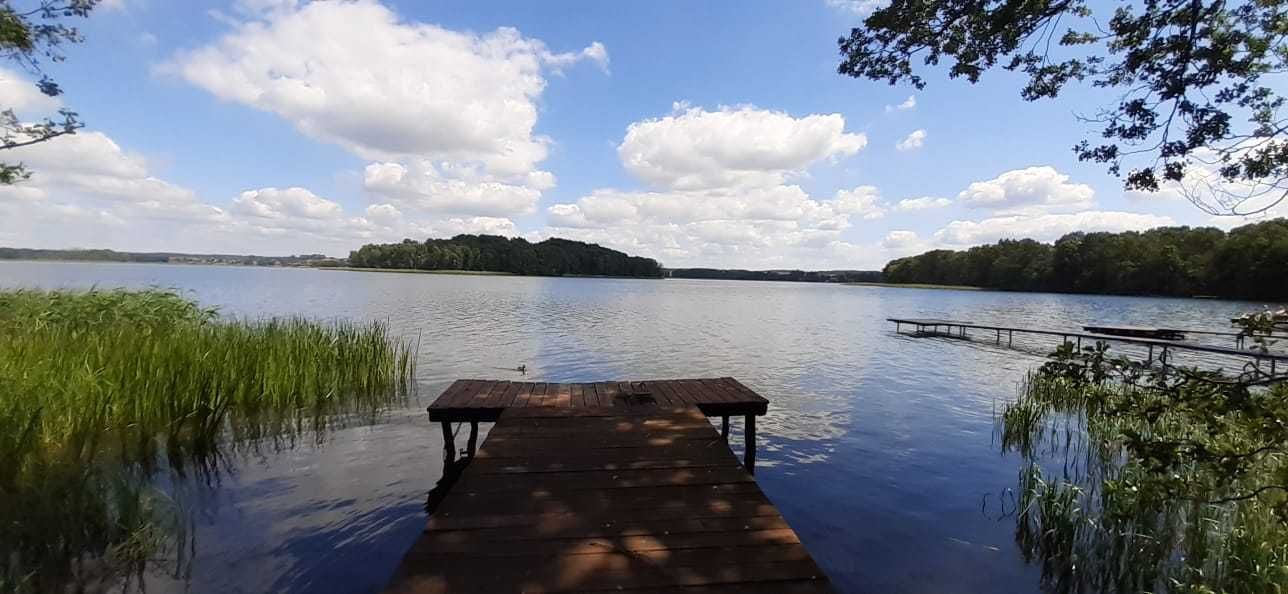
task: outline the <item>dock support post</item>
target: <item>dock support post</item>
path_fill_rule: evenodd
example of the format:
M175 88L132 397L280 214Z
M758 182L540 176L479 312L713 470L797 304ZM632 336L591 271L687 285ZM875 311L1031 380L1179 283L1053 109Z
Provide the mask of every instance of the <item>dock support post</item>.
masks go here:
M756 453L756 417L753 413L745 416L744 429L744 467L750 474L754 474L754 469Z
M729 435L729 415L723 415L721 425L721 437L727 444Z
M1000 329L996 329L996 344L1000 345Z
M1013 342L1013 331L1009 330L1008 331L1008 347L1011 347Z
M478 423L477 421L470 421L470 430L467 443L467 452L470 458L474 457L477 449Z
M440 424L442 429L445 464L449 465L455 461L456 453L454 442L454 436L449 422L445 421Z

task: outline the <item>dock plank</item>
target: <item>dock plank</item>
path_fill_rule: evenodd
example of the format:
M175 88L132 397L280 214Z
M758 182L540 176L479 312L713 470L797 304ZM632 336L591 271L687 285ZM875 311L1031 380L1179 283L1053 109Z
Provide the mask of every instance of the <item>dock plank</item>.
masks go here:
M496 421L503 411L512 408L543 407L570 408L598 407L681 406L695 405L708 416L764 415L769 401L731 378L705 378L701 379L625 381L586 383L550 383L467 379L455 382L427 408L433 422Z
M681 390L693 399L699 389L720 391L704 396L726 403L739 393L727 384L713 386L697 380L668 393L670 383L609 383L525 387L485 386L491 395L516 393L524 408L505 408L477 454L427 522L426 529L402 561L386 592L402 594L449 592L565 592L604 591L699 594L792 592L805 594L832 592L832 586L793 530L730 451L698 407L646 406L636 398L618 398L649 392L659 404L675 402Z

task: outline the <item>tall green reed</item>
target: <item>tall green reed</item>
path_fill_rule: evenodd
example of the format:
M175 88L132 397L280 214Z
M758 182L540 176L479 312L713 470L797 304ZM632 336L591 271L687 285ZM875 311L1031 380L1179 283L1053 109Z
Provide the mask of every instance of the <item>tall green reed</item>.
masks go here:
M192 301L169 291L17 291L0 291L0 509L0 591L46 590L71 581L108 583L140 567L181 534L173 503L150 486L157 471L212 476L226 457L247 449L288 446L301 438L322 439L330 427L355 415L372 416L406 396L413 370L413 353L382 324L320 323L304 319L224 320Z
M1147 368L1123 359L1113 360L1100 345L1077 351L1066 347L1022 384L1018 398L1001 413L1002 449L1019 453L1027 462L1019 478L1016 539L1027 558L1040 564L1046 589L1053 592L1223 592L1240 593L1283 592L1288 586L1288 384L1256 386L1196 370Z

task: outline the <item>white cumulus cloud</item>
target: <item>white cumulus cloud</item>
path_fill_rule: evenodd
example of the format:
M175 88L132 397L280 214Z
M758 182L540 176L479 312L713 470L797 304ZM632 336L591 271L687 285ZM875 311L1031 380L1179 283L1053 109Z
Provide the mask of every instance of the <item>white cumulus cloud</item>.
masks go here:
M406 21L375 0L300 3L292 0L243 0L233 8L236 16L218 15L232 30L213 43L178 53L159 68L226 100L276 114L310 137L340 146L373 163L366 170L365 186L379 201L396 203L406 211L422 210L466 216L512 216L532 212L542 192L554 186L554 175L540 169L552 140L534 132L547 75L587 60L607 70L608 50L598 41L578 51L558 52L510 27L480 34L450 30L436 25Z
M957 196L960 201L970 207L994 210L1000 213L1025 212L1040 212L1085 210L1094 206L1094 190L1088 185L1069 182L1070 177L1049 166L1037 166L1005 172L992 180L973 182Z
M281 189L269 187L244 192L234 199L230 210L235 213L257 218L281 220L303 219L308 220L325 220L337 218L342 214L342 208L338 203L318 197L307 189L296 187Z
M926 197L903 199L896 203L894 210L902 212L912 212L949 207L953 202L947 198L926 196Z
M905 152L919 149L923 147L928 133L923 129L919 129L914 131L895 145L896 151Z
M906 100L896 105L888 105L884 108L886 112L913 110L917 104L915 96L910 95Z
M848 190L841 190L837 192L831 204L836 211L843 214L859 216L864 219L879 219L885 215L885 207L881 200L880 193L877 187L869 185L864 185Z
M642 190L601 188L573 202L550 205L545 212L549 227L533 237L555 235L602 243L624 251L654 257L670 265L719 265L768 267L809 261L812 267L854 253L853 247L839 237L856 220L882 217L886 210L876 186L860 186L839 191L830 199L817 199L790 181L818 163L855 154L867 143L864 135L845 132L845 119L838 114L797 116L745 106L710 111L679 102L669 116L632 123L617 151L623 166L647 186Z
M481 35L453 31L429 24L404 22L389 9L373 1L277 4L260 19L248 19L215 43L178 54L164 68L221 98L280 115L310 136L341 145L370 160L392 160L407 156L483 163L491 172L501 175L526 173L546 157L548 140L533 134L538 114L537 101L546 83L541 71L548 66L565 67L580 57L553 53L539 40L526 38L512 27ZM607 55L601 44L575 56L604 61Z
M1077 213L1003 216L989 218L979 221L953 221L934 233L935 242L948 247L965 247L995 242L1002 239L1034 239L1040 241L1053 241L1063 235L1077 231L1091 232L1095 231L1118 232L1146 229L1175 224L1170 217L1148 214L1108 211L1086 211Z
M546 181L539 184L508 183L466 175L465 179L446 175L430 161L414 160L406 164L391 162L371 163L364 169L363 187L377 199L401 206L406 210L490 216L501 216L530 213L534 210Z
M781 184L791 175L800 173L813 164L824 159L854 155L866 145L867 138L862 134L844 132L845 120L840 114L815 114L801 117L747 106L723 108L713 111L677 104L677 112L664 117L639 121L630 125L618 151L622 166L651 187L685 190L742 186L769 186Z

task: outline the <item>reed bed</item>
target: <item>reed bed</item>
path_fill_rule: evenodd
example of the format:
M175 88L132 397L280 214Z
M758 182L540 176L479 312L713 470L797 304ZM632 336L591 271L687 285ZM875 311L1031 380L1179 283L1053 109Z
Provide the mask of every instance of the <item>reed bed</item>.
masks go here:
M0 292L0 477L0 591L46 590L74 582L110 584L138 569L184 532L174 503L152 486L158 472L212 476L226 457L247 448L288 446L301 438L322 439L331 426L355 415L374 415L405 397L413 370L413 354L381 324L321 323L304 319L228 320L169 290L17 291Z
M1016 541L1027 558L1041 565L1044 589L1053 592L1138 593L1142 592L1253 593L1288 591L1288 417L1288 383L1258 388L1197 371L1175 370L1166 376L1092 353L1065 352L1022 383L1018 399L1001 412L1002 448L1025 458L1016 489Z

